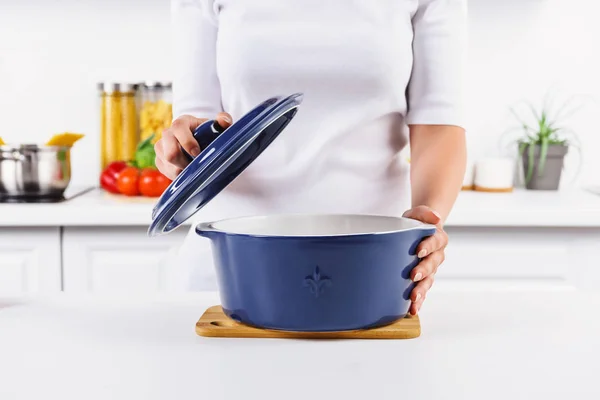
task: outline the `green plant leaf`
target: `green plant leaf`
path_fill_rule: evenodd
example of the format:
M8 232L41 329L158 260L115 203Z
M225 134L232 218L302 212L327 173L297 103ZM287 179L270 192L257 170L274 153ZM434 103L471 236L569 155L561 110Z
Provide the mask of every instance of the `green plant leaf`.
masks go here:
M542 115L540 116L537 111L535 107L531 102L527 102L528 105L533 115L536 120L540 120L542 119L544 115L544 111L542 109Z
M135 155L135 163L138 168L144 168L155 167L155 159L156 155L154 149L154 147L151 142L154 137L154 133L138 145Z
M546 92L543 102L543 109L550 115L552 115L552 108L553 104L554 104L549 92ZM553 125L554 122L550 122L549 126L550 125Z
M531 129L525 121L521 119L519 115L517 113L514 108L512 108L511 106L510 111L517 120L521 125L521 127L527 131Z
M520 142L519 145L519 156L522 157L526 149L528 144L523 142Z
M585 104L573 104L578 97L584 98L589 96L583 96L575 95L570 98L564 103L557 106L555 111L554 107L555 102L550 97L548 92L544 99L540 112L529 102L521 101L527 104L535 119L532 125L528 124L516 111L514 107L508 108L517 121L521 125L519 129L523 135L517 140L520 159L527 163L526 182L529 183L533 176L536 162L539 176L542 176L544 171L550 145L559 145L572 147L578 151L580 163L577 168L578 172L581 167L581 155L579 139L577 134L573 131L564 127L562 123L564 119L578 111ZM540 146L539 157L537 161L535 155L537 146ZM524 155L527 150L526 160ZM515 128L509 132L515 131Z
M546 160L549 146L549 140L547 137L543 137L541 145L540 152L538 163L538 177L541 177L543 175L543 171L545 167Z
M152 143L151 143L155 136L155 134L153 133L146 139L139 143L136 149L138 151L144 150L144 149L149 147L153 147Z
M580 95L573 95L566 100L559 109L556 115L556 121L564 120L575 114L577 112L584 106L584 104L580 104L571 108L568 108L571 103L579 97L584 97Z
M563 139L559 139L564 143L562 144L579 144L579 138L576 132L570 129L562 127L558 128L561 133L561 136L563 136Z
M528 144L528 168L526 178L526 182L529 183L533 175L533 172L535 160L535 145L533 144Z

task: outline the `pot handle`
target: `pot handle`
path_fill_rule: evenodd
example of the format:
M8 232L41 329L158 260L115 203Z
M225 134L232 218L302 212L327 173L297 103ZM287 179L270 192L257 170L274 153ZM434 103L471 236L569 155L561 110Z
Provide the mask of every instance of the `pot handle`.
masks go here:
M201 124L194 130L193 134L194 138L197 142L200 147L201 151L207 148L225 129L220 126L215 120L208 120ZM190 163L194 158L189 154L188 154L182 147L181 150L183 154Z
M205 237L211 239L215 237L218 232L212 225L214 223L210 222L203 222L196 225L195 230L196 234L197 234L202 237Z

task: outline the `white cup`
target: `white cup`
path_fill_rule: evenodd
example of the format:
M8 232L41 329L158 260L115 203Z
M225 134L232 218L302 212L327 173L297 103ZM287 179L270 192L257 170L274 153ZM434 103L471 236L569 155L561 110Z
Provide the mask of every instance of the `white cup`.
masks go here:
M474 182L475 190L481 191L498 192L509 192L513 190L514 184L514 176L515 160L508 158L487 158L477 161L475 168L475 175Z
M467 163L466 169L462 185L462 190L473 190L474 184L475 166L471 163Z

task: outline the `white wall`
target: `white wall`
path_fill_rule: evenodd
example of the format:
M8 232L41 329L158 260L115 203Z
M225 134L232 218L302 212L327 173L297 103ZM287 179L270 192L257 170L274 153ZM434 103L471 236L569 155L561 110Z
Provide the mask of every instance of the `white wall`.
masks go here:
M44 141L54 133L66 131L82 132L88 135L72 150L73 184L96 184L99 171L99 106L95 83L102 80L121 80L170 79L169 0L0 0L0 121L0 136L8 139L31 142Z
M74 184L95 183L98 175L98 110L95 83L104 79L123 80L168 79L170 67L169 54L169 0L0 0L0 135L10 140L43 141L54 133L67 130L87 133L88 137L73 150ZM600 97L600 46L593 40L600 38L599 7L593 0L471 0L469 4L470 22L470 111L469 148L472 159L488 154L498 154L497 136L514 124L506 107L524 98L539 102L551 87L559 88L563 98L571 94L580 93ZM600 170L600 157L595 155L600 146L600 131L594 118L600 110L597 103L592 103L572 119L572 127L578 131L584 147L584 167L580 176L581 183L600 183L600 177L594 179L594 172ZM569 165L577 160L572 156Z
M579 184L600 184L600 178L597 174L600 169L600 130L596 118L599 114L600 82L599 74L600 68L600 24L598 20L600 4L592 0L471 0L469 4L470 22L470 113L471 121L469 141L471 158L499 152L498 137L510 127L514 126L514 121L507 108L524 99L540 104L548 91L558 93L558 100L564 100L574 94L581 94L591 97L586 100L586 107L569 120L569 126L578 132L582 146L584 164L579 177ZM572 177L578 159L575 152L568 157L565 185Z

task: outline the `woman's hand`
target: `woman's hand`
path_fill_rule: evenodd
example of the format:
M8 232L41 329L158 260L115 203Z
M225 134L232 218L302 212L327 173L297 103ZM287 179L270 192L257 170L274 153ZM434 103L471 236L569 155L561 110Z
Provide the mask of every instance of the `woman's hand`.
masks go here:
M416 249L417 255L420 260L419 264L415 267L411 273L411 278L416 284L411 293L410 297L412 302L409 313L415 315L419 312L428 291L432 287L434 280L434 276L438 268L445 259L445 248L448 243L448 237L442 226L442 219L438 213L426 206L419 206L406 211L402 216L426 223L436 225L437 229L436 233L422 241Z
M193 136L193 131L200 125L207 120L188 115L184 115L176 119L169 128L164 131L160 140L157 141L154 147L156 155L155 163L160 172L173 181L186 166L188 162L181 150L181 146L189 154L195 157L202 151ZM227 113L222 112L217 115L215 119L221 127L226 128L230 126L232 122L231 116Z

